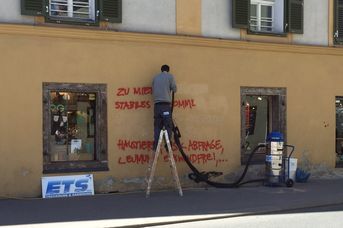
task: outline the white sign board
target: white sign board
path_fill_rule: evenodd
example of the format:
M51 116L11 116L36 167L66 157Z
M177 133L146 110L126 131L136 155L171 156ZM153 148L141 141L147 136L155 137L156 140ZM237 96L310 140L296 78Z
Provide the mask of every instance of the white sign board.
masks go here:
M45 198L70 197L75 196L81 196L94 195L94 191L93 174L88 174L86 175L62 176L42 177L42 197Z

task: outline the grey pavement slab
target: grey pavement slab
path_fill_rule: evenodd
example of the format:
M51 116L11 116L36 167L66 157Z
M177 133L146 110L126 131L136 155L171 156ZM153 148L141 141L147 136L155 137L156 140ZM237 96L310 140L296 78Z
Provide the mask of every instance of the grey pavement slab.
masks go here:
M306 183L296 183L293 188L280 187L250 186L232 189L184 189L184 196L180 197L176 191L152 192L150 198L145 198L145 192L135 193L119 194L97 195L89 197L60 198L56 199L30 199L22 200L0 199L0 225L13 225L38 226L69 225L74 227L78 224L83 227L111 227L160 224L172 223L179 221L190 221L214 218L239 216L264 213L276 213L287 210L337 204L343 203L343 179L326 180L314 179Z

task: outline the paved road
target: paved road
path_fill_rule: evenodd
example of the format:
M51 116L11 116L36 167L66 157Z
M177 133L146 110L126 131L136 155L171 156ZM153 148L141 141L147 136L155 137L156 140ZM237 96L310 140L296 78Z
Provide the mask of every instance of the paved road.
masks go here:
M206 228L210 227L217 228L225 228L229 227L242 228L290 228L288 227L297 228L304 228L308 227L311 228L315 227L332 228L339 228L343 227L343 204L329 206L309 208L310 209L304 209L292 210L280 213L260 215L236 217L219 219L207 220L195 222L172 224L161 226L154 226L155 228L159 227L160 228Z

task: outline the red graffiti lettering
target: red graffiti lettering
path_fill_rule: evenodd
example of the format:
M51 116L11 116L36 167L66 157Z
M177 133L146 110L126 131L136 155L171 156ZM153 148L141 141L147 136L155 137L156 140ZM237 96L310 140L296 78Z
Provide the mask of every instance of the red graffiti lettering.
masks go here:
M149 109L151 106L150 101L119 101L115 102L115 109L123 110L142 109Z
M129 94L130 88L118 88L117 92L117 96L125 96Z
M188 151L193 150L205 151L214 150L222 150L223 148L223 146L221 144L221 140L215 140L201 141L189 140L188 149Z
M118 164L122 165L129 164L148 164L149 162L150 156L146 154L136 154L132 155L128 155L123 157L119 157L118 162Z
M189 160L193 163L201 164L205 164L209 162L210 161L215 161L215 157L213 153L203 153L199 154L191 154L188 156ZM180 155L177 155L173 154L173 155L175 162L184 162L184 158ZM164 155L163 159L166 163L167 162L169 161L169 157L168 155Z
M150 156L145 154L135 154L133 155L128 155L124 157L119 157L118 162L118 164L122 164L120 165L127 164L148 164L149 162Z
M221 140L189 140L187 145L181 144L184 151L188 150L187 155L191 163L200 164L206 164L209 162L214 162L216 167L223 163L228 162L228 160L222 157L223 152L224 148L221 143ZM143 151L147 151L150 153L144 154L138 154L122 156L118 158L118 164L122 165L127 164L145 164L149 162L149 155L153 149L153 141L147 140L133 140L119 139L117 142L117 146L119 150L124 151L132 150ZM172 143L173 156L176 163L185 162L183 157L178 151L178 149L175 143ZM164 144L161 149L162 151L161 155L164 162L169 162L169 156L165 151Z
M206 162L214 160L213 154L211 153L204 153L200 154L191 154L189 157L189 158L192 163L203 164L208 163Z
M175 100L174 103L174 107L178 108L182 108L184 109L189 108L191 109L196 106L196 105L193 99L187 99L183 100Z
M153 141L135 141L119 139L117 143L117 145L119 149L124 151L127 149L139 150L143 150L152 151L153 149Z
M137 87L133 88L134 95L147 95L152 94L152 87Z

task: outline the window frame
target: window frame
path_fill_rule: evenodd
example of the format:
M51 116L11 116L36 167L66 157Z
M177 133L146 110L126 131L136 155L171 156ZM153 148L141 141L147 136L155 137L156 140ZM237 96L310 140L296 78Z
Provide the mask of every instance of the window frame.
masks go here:
M74 83L58 83L44 82L43 85L43 173L62 173L77 172L100 171L109 171L108 165L107 130L107 88L106 84L96 84ZM49 143L49 139L51 132L51 115L50 108L51 104L50 93L55 91L66 92L78 92L95 93L97 98L96 101L96 114L95 139L96 143L95 148L95 159L92 161L51 161L49 154L50 148Z
M241 87L240 90L241 112L241 164L244 165L247 163L250 154L245 154L246 134L246 121L245 123L246 115L246 105L244 101L246 96L267 96L269 101L270 107L269 114L268 112L269 119L267 124L268 128L268 132L276 131L280 132L284 135L284 139L285 145L287 141L286 120L286 88L270 87ZM257 157L256 156L251 159L252 164L264 164L265 160L265 156L261 156Z
M94 26L98 26L99 24L99 16L100 10L98 0L93 0L94 4L93 9L94 7L94 22L93 20L91 21L83 20L72 17L64 17L52 16L50 15L51 11L51 6L50 1L52 0L45 0L45 9L46 16L45 14L46 22L51 22L61 24L70 24L81 25ZM72 0L70 1L74 1L76 0ZM88 0L89 2L92 0ZM68 1L70 0L66 0Z
M40 16L44 17L45 21L49 23L67 24L80 25L95 26L99 26L101 21L105 22L116 23L122 23L122 0L94 0L94 14L95 16L94 21L78 20L74 18L70 17L71 18L65 17L58 17L50 16L49 0L21 0L21 14L23 15L36 16Z
M282 31L270 32L256 32L249 29L250 25L250 9L252 0L232 0L232 28L246 29L248 34L266 35L279 36L287 36L288 33L300 34L304 34L304 0L283 0L283 17L280 17L280 19L283 19L283 23L276 27L278 31L282 27ZM278 21L275 17L274 15L274 21Z
M338 160L337 156L343 156L343 153L339 154L338 153L338 146L337 148L338 142L341 146L341 150L342 149L343 139L342 137L338 137L338 131L337 126L338 128L338 122L337 105L337 101L339 101L339 104L342 105L343 101L343 96L336 96L335 99L335 111L336 115L335 120L336 129L335 138L335 168L343 168L343 160Z
M343 25L342 21L340 24L340 17L343 18L343 15L340 16L340 13L343 14L343 1L341 0L335 0L334 3L334 25L333 38L334 44L341 45L343 44ZM342 33L341 35L339 34Z
M251 0L250 3L250 8L251 6L252 5L256 5L257 7L257 16L256 14L257 19L256 20L257 24L256 26L260 29L256 30L252 30L251 27L251 9L250 9L249 22L249 26L248 28L250 33L274 33L275 15L275 2L268 1L262 0ZM262 6L271 6L272 8L272 18L271 16L272 22L272 31L262 31L261 28L262 18L261 16Z

